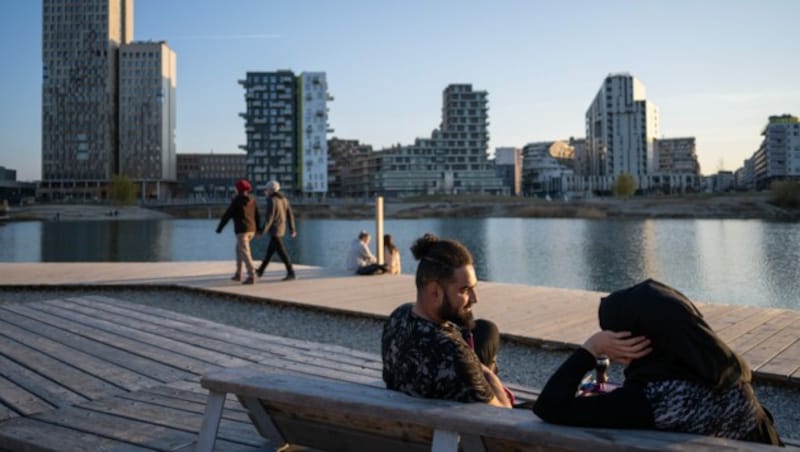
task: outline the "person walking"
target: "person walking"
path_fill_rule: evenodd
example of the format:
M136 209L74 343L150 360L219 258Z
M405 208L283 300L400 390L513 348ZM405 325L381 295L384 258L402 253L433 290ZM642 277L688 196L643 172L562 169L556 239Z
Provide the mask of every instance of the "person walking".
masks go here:
M280 191L280 183L275 180L268 182L264 192L267 199L264 225L260 233L270 235L270 241L265 256L255 273L261 277L276 251L286 268L286 274L283 281L294 280L296 276L290 259L284 245L283 240L287 226L293 238L297 236L294 218L289 201Z
M228 222L232 219L234 223L234 231L236 235L236 245L235 249L236 261L236 270L231 280L236 281L242 281L242 266L246 268L248 276L242 284L254 284L254 265L250 249L250 243L258 229L259 214L256 200L250 195L252 187L248 180L242 179L235 183L237 194L232 200L219 222L216 232L220 234Z

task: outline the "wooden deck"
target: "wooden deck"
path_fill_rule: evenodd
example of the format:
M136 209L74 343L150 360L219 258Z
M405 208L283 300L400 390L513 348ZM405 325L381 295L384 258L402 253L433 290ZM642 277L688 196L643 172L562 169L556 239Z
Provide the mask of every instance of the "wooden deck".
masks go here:
M184 315L99 296L88 296L27 303L8 303L0 305L0 450L192 450L200 427L207 394L199 385L199 376L211 370L226 367L248 367L311 375L382 388L380 356L330 345L294 340L247 331ZM235 451L253 450L265 446L236 399L227 402L216 450ZM522 398L532 398L536 394L516 387Z
M280 282L283 266L273 264L257 285L246 286L231 282L232 261L210 262L106 263L27 263L0 264L0 286L38 287L43 285L62 286L131 286L152 285L197 289L267 301L300 305L318 309L384 318L396 307L415 298L413 277L408 275L367 277L350 275L340 271L315 267L298 266L298 281ZM476 316L495 320L505 337L547 347L578 347L597 327L596 313L599 300L604 293L486 282L481 282L478 289L479 303L475 308ZM697 303L707 320L720 336L747 359L754 371L755 378L800 386L800 311L706 303Z

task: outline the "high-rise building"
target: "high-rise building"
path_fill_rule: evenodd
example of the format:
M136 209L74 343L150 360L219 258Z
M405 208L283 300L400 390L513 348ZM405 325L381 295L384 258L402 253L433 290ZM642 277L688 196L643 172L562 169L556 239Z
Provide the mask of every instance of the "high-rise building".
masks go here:
M759 148L752 156L754 170L755 186L758 190L768 188L772 181L786 179L800 179L800 119L789 114L770 116L767 124L762 132L764 138Z
M85 187L97 187L109 180L118 170L118 52L121 45L130 42L133 37L133 0L83 0L77 1L43 0L42 59L43 63L42 112L42 175L44 188L79 182Z
M271 72L248 72L245 79L239 82L245 89L246 112L239 115L244 118L247 144L239 147L247 151L247 177L259 187L271 180L278 180L283 191L313 194L326 193L328 189L327 168L327 101L332 99L328 94L325 74L321 72L302 73L297 77L290 69Z
M627 73L609 74L586 113L586 142L591 175L616 177L623 173L632 174L640 183L657 170L654 155L653 140L659 133L658 109L654 104L646 99L645 87L639 80Z
M375 177L375 191L388 196L400 196L431 193L471 193L508 194L510 190L496 174L496 170L488 158L488 93L484 91L474 91L470 84L451 84L443 91L442 121L439 129L434 130L430 138L416 138L414 145L398 146L380 151L377 159L379 167Z
M326 76L324 72L303 72L298 78L299 97L300 101L299 115L300 123L298 128L300 132L299 143L300 161L298 186L305 193L325 194L328 190L328 164L327 133L331 131L327 121L328 117L327 101L333 99L329 95L327 88Z
M119 172L137 182L150 197L161 198L161 184L176 181L175 117L176 109L176 58L174 53L165 42L134 42L120 47L119 118Z
M160 198L167 193L162 184L175 181L175 53L163 42L131 44L133 37L133 0L43 0L42 58L43 62L42 111L42 176L41 193L47 197L73 196L84 197L104 197L112 176L120 174L140 183L141 196Z
M245 128L247 144L239 147L247 152L246 165L248 179L257 186L263 186L271 180L278 180L283 190L289 193L297 190L297 161L298 137L297 128L298 118L296 96L297 90L296 85L297 81L293 72L288 70L271 72L248 72L245 79L239 82L245 89L246 112L239 115L245 119Z

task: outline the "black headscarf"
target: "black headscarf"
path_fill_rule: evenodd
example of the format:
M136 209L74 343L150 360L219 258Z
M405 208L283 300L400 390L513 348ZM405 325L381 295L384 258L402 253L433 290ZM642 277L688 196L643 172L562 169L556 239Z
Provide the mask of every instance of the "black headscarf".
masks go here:
M751 377L749 366L720 339L703 319L702 315L692 302L680 292L662 283L650 279L631 287L614 292L601 300L599 311L600 327L604 330L629 331L636 336L643 335L652 341L652 352L643 358L632 361L625 370L626 381L643 383L656 380L679 379L699 382L718 389L730 388L744 382L749 382Z

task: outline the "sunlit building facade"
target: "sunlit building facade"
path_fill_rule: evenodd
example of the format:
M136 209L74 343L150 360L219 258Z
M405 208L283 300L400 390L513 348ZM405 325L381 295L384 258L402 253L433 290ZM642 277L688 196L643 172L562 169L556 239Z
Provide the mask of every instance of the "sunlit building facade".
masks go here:
M305 72L297 76L289 69L271 72L248 72L245 79L239 81L245 90L246 112L239 114L245 121L246 144L239 147L247 152L247 177L258 186L264 186L269 180L277 180L285 192L320 196L328 192L327 134L330 130L327 121L327 102L333 98L328 94L325 72Z
M440 127L434 130L429 138L417 138L413 145L400 145L377 152L378 171L375 176L375 192L391 197L398 197L425 194L456 194L467 193L490 194L510 194L510 189L497 174L494 164L488 157L488 93L484 91L475 91L470 84L451 84L443 91L442 120Z
M630 174L639 180L645 180L647 175L656 172L656 163L654 157L654 138L659 135L658 109L654 104L646 99L645 85L634 77L626 73L608 75L586 113L586 144L589 157L589 171L591 175L616 177L624 173Z
M120 49L119 116L120 120L119 161L119 171L141 186L143 192L150 198L162 199L162 187L176 180L176 147L175 143L176 119L176 54L164 41L158 42L137 42L123 45Z

